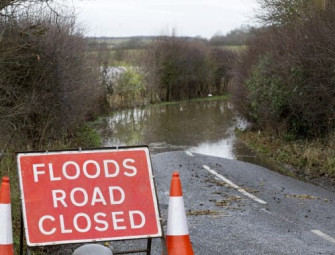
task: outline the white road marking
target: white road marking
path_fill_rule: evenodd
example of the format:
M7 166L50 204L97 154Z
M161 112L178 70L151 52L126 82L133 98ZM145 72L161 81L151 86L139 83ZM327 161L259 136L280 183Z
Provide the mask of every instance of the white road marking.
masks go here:
M237 190L244 195L257 202L261 204L266 204L268 203L264 201L249 193L245 190L241 188L237 185L235 184L231 181L218 173L214 170L210 169L210 167L206 165L203 165L203 168L223 181L233 188Z
M185 153L189 156L193 157L194 155L189 151L185 151Z
M335 238L332 237L326 234L319 230L311 230L311 232L328 241L335 244Z

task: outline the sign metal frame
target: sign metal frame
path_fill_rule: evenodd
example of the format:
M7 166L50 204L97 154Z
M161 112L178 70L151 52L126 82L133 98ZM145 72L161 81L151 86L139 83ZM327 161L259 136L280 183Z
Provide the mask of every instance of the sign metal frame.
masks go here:
M23 224L21 225L24 229L29 254L29 248L51 245L74 244L92 242L114 241L123 240L148 239L148 243L147 248L143 250L118 252L115 254L123 254L137 252L145 252L150 255L151 251L151 238L160 238L162 243L163 254L166 254L166 248L164 231L162 225L161 213L159 207L158 198L152 165L148 146L124 146L120 147L112 147L81 149L60 150L46 151L40 151L18 152L16 154L17 168L19 179L21 198L21 211ZM29 239L29 231L28 226L24 192L24 187L21 170L20 159L23 157L30 156L59 155L64 154L64 155L85 153L87 154L115 152L131 152L133 151L144 151L146 156L150 185L151 193L153 200L155 214L155 218L158 232L154 234L119 237L108 237L104 238L71 240L36 243L31 243ZM21 229L21 235L23 235L23 229ZM22 254L21 247L20 249L20 254Z

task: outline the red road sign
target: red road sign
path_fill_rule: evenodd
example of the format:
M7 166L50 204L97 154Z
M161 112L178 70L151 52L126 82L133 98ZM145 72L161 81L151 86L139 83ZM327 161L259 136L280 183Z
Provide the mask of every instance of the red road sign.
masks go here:
M148 148L140 147L141 148L113 149L108 149L84 151L71 151L36 153L18 153L17 159L26 235L28 246L36 246L54 244L73 243L95 241L158 237L162 236L161 226L159 220L159 214Z

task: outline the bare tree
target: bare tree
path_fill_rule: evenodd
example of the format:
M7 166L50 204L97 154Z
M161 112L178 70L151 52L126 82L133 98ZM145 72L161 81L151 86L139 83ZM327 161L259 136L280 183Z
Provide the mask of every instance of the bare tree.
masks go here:
M206 96L210 90L207 82L209 75L208 51L204 44L197 42L191 42L173 35L158 38L145 52L145 61L144 66L148 76L148 89L149 93L154 91L160 100L166 101L186 99L196 97Z
M268 25L272 25L293 24L305 21L311 17L315 13L319 10L325 10L328 6L333 4L332 1L324 0L257 0L261 7L261 10L259 10L258 18L264 23Z
M4 8L11 7L16 7L23 4L33 4L45 2L46 3L52 2L54 0L1 0L0 5L0 10L3 10Z
M0 21L0 27L3 34L0 43L0 125L1 132L0 141L3 147L11 141L13 135L21 138L14 140L26 145L31 145L36 148L50 140L58 137L63 131L70 130L83 121L98 112L103 96L102 88L99 84L99 64L91 61L86 53L86 41L76 28L74 19L68 17L61 19L51 12L47 15L37 16L24 15L19 18L3 17Z

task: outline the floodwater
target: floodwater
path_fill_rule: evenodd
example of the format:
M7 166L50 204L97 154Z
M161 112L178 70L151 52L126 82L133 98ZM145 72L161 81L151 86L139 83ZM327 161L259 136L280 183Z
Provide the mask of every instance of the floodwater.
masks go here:
M263 165L255 154L249 149L236 137L234 132L236 128L243 129L247 127L248 123L239 117L234 111L232 106L228 100L213 100L211 101L194 101L171 104L154 105L116 112L110 116L103 119L103 121L96 127L100 134L106 147L142 145L148 145L152 154L168 151L181 151L198 153L232 159L237 159Z

